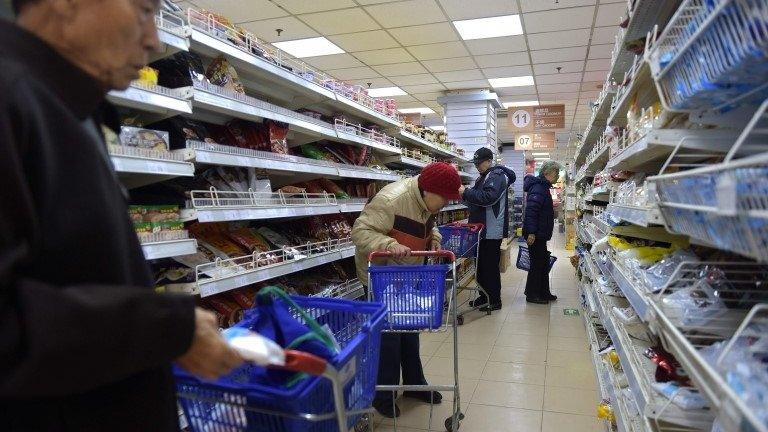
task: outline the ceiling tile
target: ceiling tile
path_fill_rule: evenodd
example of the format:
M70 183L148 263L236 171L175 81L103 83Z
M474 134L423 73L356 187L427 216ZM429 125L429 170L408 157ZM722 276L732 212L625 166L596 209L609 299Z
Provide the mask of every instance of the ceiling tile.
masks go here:
M592 59L611 58L613 48L615 44L597 44L595 45L591 45L589 49L588 59Z
M355 80L347 81L352 84L362 86L367 89L370 82L370 88L392 87L393 83L387 79L382 77L377 78L370 78Z
M387 97L395 100L400 104L408 102L417 102L417 101L413 96L409 95L403 95L401 96Z
M370 6L363 8L377 21L385 28L401 27L425 24L446 21L447 19L434 0L409 0L407 1Z
M592 35L592 44L611 44L615 43L615 38L619 28L618 26L609 26L607 27L594 27Z
M599 91L601 90L604 83L604 81L586 81L586 78L585 81L581 83L580 91Z
M579 73L565 73L542 75L535 75L535 82L540 85L543 84L573 83L576 82L576 83L581 82L582 78L582 73L578 72Z
M418 45L454 41L458 40L457 34L452 26L448 23L438 23L407 27L395 28L389 30L393 37L405 46Z
M350 80L379 77L378 73L372 69L366 66L356 67L351 68L334 70L330 70L326 71L326 72L340 80Z
M437 98L445 94L441 91L441 92L418 93L413 94L414 97L422 101L436 101Z
M435 73L436 78L442 82L453 82L475 80L480 80L484 79L483 74L477 69L472 69L470 70L456 71ZM488 83L486 80L486 86Z
M391 48L389 49L384 49L368 51L355 52L354 56L368 65L376 65L400 63L411 62L415 60L404 48Z
M563 62L539 64L533 64L534 72L536 75L553 74L558 74L557 66L561 68L560 73L567 73L582 72L584 68L584 61L573 61L569 62Z
M487 78L497 78L510 77L532 75L532 70L530 65L520 65L518 66L511 66L492 68L486 68L482 69Z
M543 100L560 101L564 101L573 99L577 99L580 93L575 92L573 93L563 93L543 94L539 94L540 99Z
M536 92L535 86L523 86L519 87L515 87L499 88L493 90L500 96L519 96L526 95L535 94Z
M575 47L552 49L547 50L531 51L531 55L534 63L543 63L562 62L584 60L586 56L587 47Z
M400 46L385 30L376 30L374 31L362 32L329 36L328 39L346 51L352 52L391 48Z
M316 37L320 35L305 24L294 17L283 17L273 19L249 22L241 24L240 26L256 35L260 39L269 43L288 40L292 40ZM279 37L274 29L284 29Z
M603 4L599 5L596 19L595 26L614 26L620 24L627 14L627 3L613 3L611 4Z
M531 50L539 50L557 48L580 46L589 44L590 29L578 29L574 30L570 30L554 32L538 33L528 35L528 43Z
M590 28L592 24L594 12L594 6L581 7L546 11L527 13L523 14L523 20L526 32L528 34L584 28Z
M240 23L257 20L261 20L287 16L287 12L268 0L195 0L194 4L202 8L218 13L235 23Z
M502 103L513 102L520 102L524 101L537 100L537 94L533 93L534 94L520 95L508 96L503 98ZM540 100L540 104L542 103Z
M563 84L551 84L537 85L538 93L543 94L565 92L578 92L580 89L580 83L565 83Z
M445 90L445 88L442 84L438 83L431 83L433 84L413 85L405 85L400 87L408 93L413 94L425 93L430 92L440 92Z
M492 54L507 52L515 52L526 51L525 38L523 35L511 36L480 39L464 41L471 53L475 55Z
M583 81L599 81L602 83L604 83L607 77L608 71L606 70L599 71L588 71L584 73Z
M330 35L366 31L379 29L379 25L374 22L373 19L360 8L356 8L317 13L300 15L297 17L318 31L325 35Z
M587 60L586 65L585 71L607 70L610 68L610 59L595 59L593 60Z
M407 48L410 53L420 61L429 60L469 56L469 53L461 42L457 41L449 42L434 44L411 46Z
M483 0L473 0L469 6L466 0L438 0L451 20L459 20L499 16L504 15L517 14L517 7L515 1Z
M481 68L486 68L529 64L530 60L527 52L517 52L513 53L492 54L475 56L475 60Z
M302 58L301 60L318 69L323 70L349 68L363 66L363 64L349 54L345 53L343 54L337 54L313 57Z
M317 1L295 0L273 0L273 2L283 7L293 14L297 14L318 12L357 6L352 0L327 0Z
M490 87L487 80L467 80L465 81L448 82L444 83L445 87L450 90L467 89L482 89Z
M424 84L434 84L438 82L436 78L431 74L419 74L403 76L393 77L390 79L399 86L423 85Z
M408 75L425 73L427 72L419 62L411 62L407 63L390 64L374 66L373 68L385 77L390 77L402 75Z
M564 9L573 7L593 5L596 5L596 0L560 0L556 2L540 0L521 0L521 7L524 12L528 12L558 9Z
M423 61L423 65L431 72L442 72L460 70L464 70L476 68L476 64L471 57L461 57L457 58L451 58L435 60Z
M396 0L357 0L357 3L361 5L368 5L384 3L395 1ZM303 0L306 1L308 0Z

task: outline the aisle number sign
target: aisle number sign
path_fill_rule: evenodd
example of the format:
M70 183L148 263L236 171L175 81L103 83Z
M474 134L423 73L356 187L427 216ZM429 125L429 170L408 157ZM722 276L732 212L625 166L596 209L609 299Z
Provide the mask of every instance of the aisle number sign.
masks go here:
M533 133L519 133L515 135L515 141L514 150L519 151L546 149L552 149L556 147L556 140L554 132L535 132Z
M550 129L562 129L565 125L565 106L562 104L554 105L543 105L528 107L520 107L512 111L508 114L508 122L513 131L518 132L525 132L540 131Z

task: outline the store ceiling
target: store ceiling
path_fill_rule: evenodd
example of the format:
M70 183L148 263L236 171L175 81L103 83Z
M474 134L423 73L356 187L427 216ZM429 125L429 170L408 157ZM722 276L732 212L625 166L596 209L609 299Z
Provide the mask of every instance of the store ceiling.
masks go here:
M489 87L488 78L533 75L535 85L495 89L502 102L537 100L541 103L564 103L566 107L566 128L558 132L558 150L552 157L563 160L567 155L566 145L582 130L590 115L588 102L595 99L606 77L617 26L626 11L627 0L274 0L194 0L177 2L184 7L204 8L220 13L267 42L275 42L324 36L346 52L341 54L302 58L305 62L341 80L374 88L398 86L409 95L395 97L402 108L427 106L441 115L442 109L435 99L448 91ZM520 14L524 35L470 40L462 40L451 21L507 15ZM503 118L499 121L499 142L514 140ZM279 37L275 29L283 29Z

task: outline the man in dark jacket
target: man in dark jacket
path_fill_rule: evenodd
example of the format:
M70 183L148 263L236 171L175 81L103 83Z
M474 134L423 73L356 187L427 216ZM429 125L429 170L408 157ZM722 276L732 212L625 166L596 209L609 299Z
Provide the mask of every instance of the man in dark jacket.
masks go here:
M151 274L128 215L125 193L111 165L99 125L106 119L101 110L107 90L127 88L158 43L154 19L157 0L14 0L17 24L0 19L0 203L0 426L3 431L178 431L178 418L171 364L173 360L193 373L212 379L228 371L243 361L219 336L214 315L196 308L194 297L154 294Z
M527 302L541 304L545 304L558 298L551 294L549 286L549 258L550 254L547 250L547 242L551 239L554 226L554 208L550 189L559 177L560 165L553 161L548 161L542 165L539 176L527 175L524 180L524 191L527 195L523 227L523 234L529 247L530 267L526 284L525 293Z
M502 305L500 296L501 286L499 265L502 239L508 237L509 219L507 191L516 178L515 172L501 165L493 166L494 155L491 150L483 146L474 153L473 162L481 175L476 181L472 188L461 190L463 200L469 208L469 223L482 223L485 227L479 246L477 274L478 283L486 294L488 298L482 293L477 299L471 302L471 306L485 305L480 309L484 311L501 309Z

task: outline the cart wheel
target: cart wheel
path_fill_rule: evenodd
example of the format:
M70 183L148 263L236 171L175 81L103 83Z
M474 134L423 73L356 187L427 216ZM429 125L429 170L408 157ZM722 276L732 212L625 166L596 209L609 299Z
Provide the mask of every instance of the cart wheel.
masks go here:
M464 324L464 319L463 315L458 315L457 318L457 324L461 326L462 325Z
M453 426L453 417L456 416L457 418L457 431L460 427L460 423L459 422L464 419L464 414L462 413L458 413L453 416L446 419L444 424L447 432L454 432L452 428Z
M370 430L370 417L368 414L364 414L358 421L355 425L354 428L354 432L369 432Z

